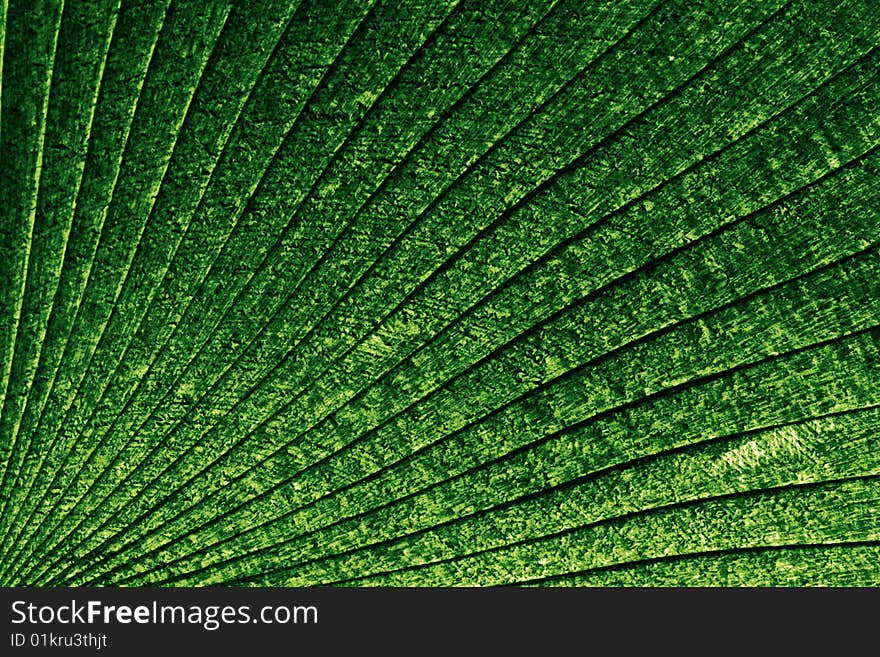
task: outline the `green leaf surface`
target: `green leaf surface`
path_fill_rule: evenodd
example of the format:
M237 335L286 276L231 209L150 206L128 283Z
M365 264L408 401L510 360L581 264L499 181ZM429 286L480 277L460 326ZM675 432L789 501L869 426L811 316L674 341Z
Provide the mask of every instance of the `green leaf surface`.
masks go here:
M685 0L397 0L208 0L3 0L0 17L0 585L341 585L745 586L878 585L880 449L880 15L871 0L692 3Z

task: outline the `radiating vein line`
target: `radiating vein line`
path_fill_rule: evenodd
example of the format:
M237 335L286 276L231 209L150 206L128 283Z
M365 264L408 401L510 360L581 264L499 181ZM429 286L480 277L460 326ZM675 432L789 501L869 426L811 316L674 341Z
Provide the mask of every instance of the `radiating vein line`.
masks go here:
M559 585L566 580L582 576L640 568L640 567L717 557L771 553L775 552L786 553L814 550L833 550L880 547L880 541L866 540L864 541L842 541L773 545L747 546L660 556L622 562L611 565L594 567L586 569L526 580L519 580L503 584L507 586L534 585ZM730 584L718 583L723 586Z
M0 139L2 139L2 134L3 124L2 117L3 95L3 63L5 56L5 46L8 10L8 4L9 0L0 0ZM0 406L1 411L3 406Z

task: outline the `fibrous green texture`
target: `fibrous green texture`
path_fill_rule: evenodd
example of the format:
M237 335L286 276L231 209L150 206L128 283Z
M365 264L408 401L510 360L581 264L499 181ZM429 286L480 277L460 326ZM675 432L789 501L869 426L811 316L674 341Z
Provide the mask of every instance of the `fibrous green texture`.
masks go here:
M154 0L2 0L0 40L0 583L7 585L879 585L880 567L880 12L873 0L714 1L668 0L376 0Z

